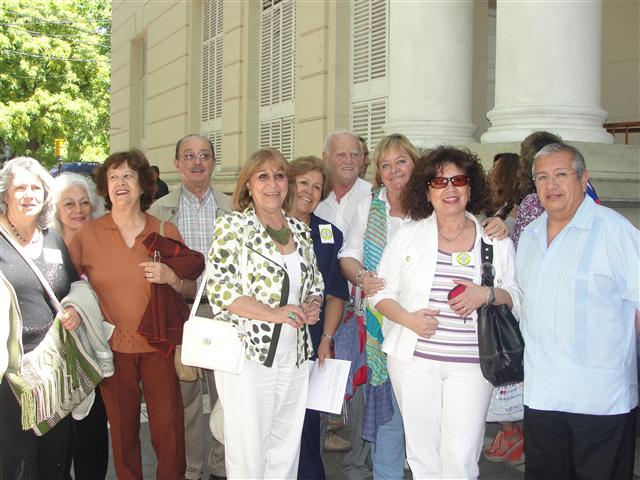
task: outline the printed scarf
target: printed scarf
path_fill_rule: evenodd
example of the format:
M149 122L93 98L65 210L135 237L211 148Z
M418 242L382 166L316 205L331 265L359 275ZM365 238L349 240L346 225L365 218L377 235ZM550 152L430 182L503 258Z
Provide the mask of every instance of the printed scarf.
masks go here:
M366 329L366 348L368 372L368 381L366 385L366 394L365 413L363 421L362 438L375 444L378 427L390 421L394 413L393 400L393 395L387 369L386 355L382 350L382 343L384 338L382 332L382 315L366 300L365 305ZM387 243L387 220L386 203L379 198L381 188L373 192L364 239L363 265L367 271L376 271Z

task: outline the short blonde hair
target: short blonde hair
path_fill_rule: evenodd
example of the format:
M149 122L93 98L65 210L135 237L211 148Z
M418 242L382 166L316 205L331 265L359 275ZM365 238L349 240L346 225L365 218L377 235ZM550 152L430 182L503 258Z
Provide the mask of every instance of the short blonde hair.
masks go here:
M380 160L392 149L403 151L410 156L415 166L420 157L419 152L406 136L398 133L394 133L386 136L381 139L377 145L372 155L372 162L375 167L375 172L373 180L373 188L374 190L382 185L382 181L379 164Z
M290 176L289 166L283 155L278 150L269 147L261 149L252 154L248 161L242 166L232 198L232 208L237 211L242 211L252 204L253 202L248 189L247 184L252 175L262 167L265 163L272 163L284 173L288 181L288 191L283 203L282 207L287 213L291 209L294 197L294 190Z

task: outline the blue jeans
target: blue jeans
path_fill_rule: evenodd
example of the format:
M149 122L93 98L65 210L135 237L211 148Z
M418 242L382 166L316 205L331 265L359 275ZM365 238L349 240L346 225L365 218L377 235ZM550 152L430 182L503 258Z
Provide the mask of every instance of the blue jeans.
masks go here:
M379 426L376 436L376 443L371 445L371 452L372 458L374 479L385 480L400 480L404 478L405 450L405 445L404 432L402 418L395 395L393 394L393 405L394 413L390 421L380 426Z

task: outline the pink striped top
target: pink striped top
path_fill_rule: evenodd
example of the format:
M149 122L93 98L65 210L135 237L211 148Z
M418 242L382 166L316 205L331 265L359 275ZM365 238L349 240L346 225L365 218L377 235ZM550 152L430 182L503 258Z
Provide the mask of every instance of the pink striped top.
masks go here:
M455 287L453 280L473 280L474 267L470 266L452 265L451 254L438 250L435 275L429 297L428 308L440 310L438 317L439 324L435 334L429 339L419 338L414 353L416 357L456 363L479 363L477 336L472 318L469 316L462 318L452 311L448 303L447 295L450 290Z

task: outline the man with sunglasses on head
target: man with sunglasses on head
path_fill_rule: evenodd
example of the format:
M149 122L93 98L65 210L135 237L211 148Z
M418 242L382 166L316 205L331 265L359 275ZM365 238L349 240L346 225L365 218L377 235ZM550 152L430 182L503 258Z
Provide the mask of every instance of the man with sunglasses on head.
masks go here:
M175 152L174 164L181 178L181 186L157 201L150 207L149 213L165 221L170 221L177 226L188 247L198 251L207 256L213 236L213 227L216 217L221 214L232 210L230 196L211 188L211 179L216 163L213 146L210 140L200 135L190 134L177 141ZM200 480L204 472L204 432L210 435L209 429L205 427L203 412L203 382L199 379L193 382L180 382L182 396L184 407L186 459L187 463L186 480ZM222 478L226 476L225 470L224 445L213 438L213 447L207 459L210 479ZM217 399L214 376L212 371L204 371L209 393L209 403L212 409ZM208 308L207 304L199 308Z
M589 176L582 154L574 147L560 143L544 146L533 158L532 176L544 213L526 227L520 238L516 258L517 279L524 295L520 324L525 342L524 376L525 476L529 480L568 478L587 479L632 479L633 473L638 383L636 372L636 324L640 302L640 232L619 214L594 202L586 195Z

